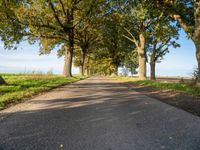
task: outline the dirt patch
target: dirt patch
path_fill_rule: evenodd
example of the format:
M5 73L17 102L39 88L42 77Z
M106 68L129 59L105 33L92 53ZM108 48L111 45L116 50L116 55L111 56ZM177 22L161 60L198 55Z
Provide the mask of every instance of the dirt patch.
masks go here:
M161 90L161 89L149 86L142 86L135 84L137 83L133 83L125 82L127 83L122 83L132 89L150 97L157 99L163 102L174 106L182 109L195 115L200 116L200 97L195 96L187 94L182 92L178 92L173 90Z

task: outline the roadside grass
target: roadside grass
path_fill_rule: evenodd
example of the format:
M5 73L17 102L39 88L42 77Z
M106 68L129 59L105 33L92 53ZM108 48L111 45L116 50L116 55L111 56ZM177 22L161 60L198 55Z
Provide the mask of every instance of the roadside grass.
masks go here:
M157 81L145 80L140 80L135 77L111 77L110 79L118 80L123 81L124 81L135 84L142 86L148 86L158 88L164 90L172 90L180 92L185 92L183 93L191 94L196 96L200 96L200 88L194 85L193 85L186 83L166 83Z
M169 89L177 91L182 92L189 94L196 95L196 96L200 96L200 88L193 85L191 85L184 83L164 83L156 81L151 81L147 80L143 81L142 80L140 81L135 81L134 83L138 84L139 85L150 86L155 87L161 89Z
M6 81L9 84L5 85L0 85L0 110L3 109L10 104L18 102L25 98L41 93L60 86L68 84L84 79L84 77L78 76L67 78L63 76L55 75L35 74L0 74Z

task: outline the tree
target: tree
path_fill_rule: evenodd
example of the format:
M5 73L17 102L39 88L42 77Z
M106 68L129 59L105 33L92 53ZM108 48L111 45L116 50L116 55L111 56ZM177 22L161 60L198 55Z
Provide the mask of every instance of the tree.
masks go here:
M81 23L75 32L76 34L75 33L76 44L79 48L80 47L81 54L79 58L80 58L79 64L80 66L80 72L82 76L84 76L85 68L85 59L87 55L88 54L91 47L98 42L98 33L97 31L92 24L86 21L82 23Z
M131 2L128 3L130 3L126 13L125 29L127 32L127 34L123 36L135 44L137 52L138 52L139 66L139 78L142 79L146 79L146 61L147 63L146 54L146 48L145 50L146 42L146 34L150 26L154 21L153 19L155 15L153 16L154 13L157 15L157 12L154 12L152 10L150 6L145 1L141 1L141 3L135 3L135 1Z
M136 49L134 50L133 48L133 50L127 53L123 62L124 63L122 63L124 67L128 69L131 74L132 75L137 74L136 68L137 70L138 66L138 54Z
M187 33L188 37L192 39L196 48L196 55L198 66L198 72L200 72L200 30L200 4L199 0L175 0L177 1L164 0L162 1L156 0L150 2L154 2L155 6L161 11L162 11L178 22L178 25L182 27L183 30ZM197 80L199 83L200 79L200 73Z
M0 19L1 17L0 24L0 38L3 42L4 40L4 47L8 49L11 49L13 45L13 48L16 48L15 45L18 44L21 39L22 38L15 33L17 33L21 32L23 29L23 27L17 23L17 20L13 19L8 19L9 16L14 15L13 12L8 9L4 9L6 8L1 6L3 6L3 0L0 0ZM4 77L0 76L0 85L6 84L6 81L2 78ZM13 5L12 3L11 8L15 5L15 7L17 7L17 4L22 1L18 0L20 1L16 1ZM10 26L11 23L14 26ZM8 36L12 34L14 36ZM6 34L7 33L9 34Z
M169 19L165 17L164 18L160 18L160 22L159 20L156 25L152 26L150 32L150 37L147 48L147 51L150 57L150 66L151 70L150 77L151 80L155 80L156 79L155 72L156 63L160 62L163 58L169 51L170 48L172 47L176 48L180 46L180 45L176 43L176 39L177 40L179 35L178 33L178 29L176 26L172 25Z
M87 71L87 76L88 74L88 66L85 65L86 58L88 58L87 62L88 60L89 62L89 54L91 49L96 45L98 45L99 40L100 42L99 29L100 25L101 27L102 13L101 7L104 3L104 0L97 0L99 1L95 1L91 7L89 12L86 17L82 18L80 22L76 27L74 31L75 31L75 44L77 47L77 51L75 52L79 55L77 56L75 56L75 60L74 62L75 66L79 67L80 68L80 72L83 76L85 72L86 69Z
M122 26L122 22L123 16L116 12L114 12L112 13L107 15L104 20L103 23L101 30L102 38L102 46L104 49L104 50L108 52L107 55L108 58L111 58L112 62L112 66L115 68L113 73L114 75L118 75L118 68L121 64L125 56L127 51L128 51L128 47L124 44L123 44L125 41L123 37L123 33L124 31Z
M42 54L50 53L54 48L59 47L60 51L64 51L65 55L65 63L63 72L65 76L72 76L71 70L74 47L74 30L80 22L90 11L92 6L94 6L95 2L94 0L71 0L67 1L59 0L48 0L44 1L38 0L21 1L17 3L13 0L9 1L3 0L1 2L2 15L6 17L4 21L8 24L11 29L17 28L19 30L13 31L15 30L9 31L5 30L6 32L1 33L2 39L7 47L8 46L12 45L14 40L18 43L23 40L28 40L32 45L36 41L40 41L40 49ZM13 24L8 22L15 22Z

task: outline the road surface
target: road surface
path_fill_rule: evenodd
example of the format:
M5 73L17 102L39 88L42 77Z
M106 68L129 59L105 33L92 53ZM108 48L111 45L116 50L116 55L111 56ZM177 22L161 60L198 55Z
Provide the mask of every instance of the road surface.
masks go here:
M87 150L200 150L200 118L181 110L163 103L155 99L150 98L124 86L116 81L107 80L102 78L92 78L59 88L30 100L0 112L0 150Z

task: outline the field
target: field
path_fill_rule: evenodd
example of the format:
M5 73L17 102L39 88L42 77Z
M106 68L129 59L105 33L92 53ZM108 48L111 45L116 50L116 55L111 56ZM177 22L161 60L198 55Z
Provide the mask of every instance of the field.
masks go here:
M63 76L55 75L35 74L1 74L1 76L5 79L8 84L6 85L1 85L0 88L0 109L2 109L8 106L9 104L18 102L26 98L40 93L54 88L59 86L71 83L83 79L83 78L78 76L70 78L67 78Z

